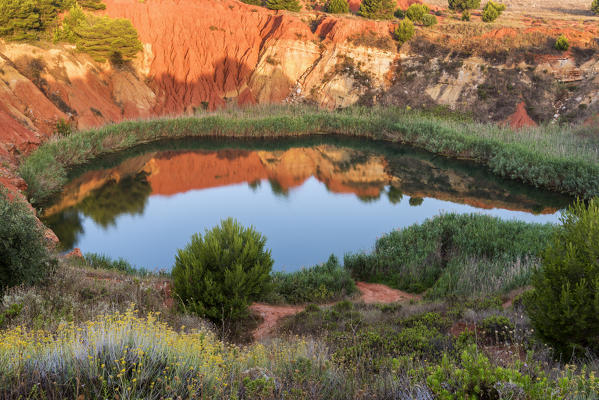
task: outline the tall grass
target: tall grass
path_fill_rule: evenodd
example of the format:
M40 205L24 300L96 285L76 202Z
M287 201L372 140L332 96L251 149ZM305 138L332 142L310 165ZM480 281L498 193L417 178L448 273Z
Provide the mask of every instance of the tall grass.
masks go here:
M530 224L518 221L504 221L498 218L475 214L444 214L418 224L390 233L377 240L373 253L348 254L345 258L345 267L349 269L354 277L361 280L382 282L398 288L418 292L426 291L427 297L436 298L452 295L471 297L504 293L527 284L538 263L537 255L545 248L554 229L553 225Z
M599 194L599 138L573 129L546 126L515 131L493 125L438 118L434 115L394 108L353 108L332 112L302 107L281 107L271 106L237 110L228 110L191 117L126 122L50 140L25 160L20 169L21 176L28 182L28 196L33 203L38 203L59 192L66 182L69 169L106 154L121 151L138 145L171 138L214 136L248 138L296 136L314 134L331 134L372 138L404 143L435 153L451 157L470 159L488 168L496 175L519 180L531 185L586 198Z

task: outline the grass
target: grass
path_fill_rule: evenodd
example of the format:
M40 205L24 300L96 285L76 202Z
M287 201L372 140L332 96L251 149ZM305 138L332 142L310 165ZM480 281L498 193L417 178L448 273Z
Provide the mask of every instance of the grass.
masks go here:
M357 293L357 289L353 280L348 271L341 266L337 258L332 254L328 261L322 264L318 265L292 273L272 272L272 290L264 301L271 303L284 303L291 304L314 303L324 303L336 301L349 297Z
M356 279L384 283L397 288L417 292L425 291L428 298L438 298L450 296L473 297L491 294L504 294L513 289L527 285L534 270L538 265L538 254L545 248L554 229L554 225L531 224L518 221L504 221L498 218L476 214L443 214L418 225L413 225L404 229L392 232L378 239L372 253L347 254L343 263Z
M355 136L404 143L444 156L472 160L487 168L497 176L518 180L533 186L567 194L587 198L599 194L599 138L584 131L556 126L546 126L515 131L497 126L443 119L430 114L394 108L352 108L331 112L301 107L297 108L269 106L240 110L227 110L193 117L126 122L51 140L43 145L22 163L19 171L28 184L28 197L32 203L39 204L58 193L67 182L69 170L102 156L164 139L213 136L237 138L274 138L320 134Z
M85 263L89 268L110 271L118 271L126 274L146 276L154 274L144 268L138 268L133 266L127 261L121 258L115 260L103 254L87 253L84 256Z

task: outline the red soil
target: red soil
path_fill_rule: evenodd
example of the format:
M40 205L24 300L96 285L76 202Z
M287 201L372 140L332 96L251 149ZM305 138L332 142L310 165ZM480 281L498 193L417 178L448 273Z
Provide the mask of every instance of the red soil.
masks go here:
M517 129L524 127L537 126L536 122L530 118L527 112L525 107L526 105L524 100L517 105L516 111L512 115L508 117L505 123L511 127Z

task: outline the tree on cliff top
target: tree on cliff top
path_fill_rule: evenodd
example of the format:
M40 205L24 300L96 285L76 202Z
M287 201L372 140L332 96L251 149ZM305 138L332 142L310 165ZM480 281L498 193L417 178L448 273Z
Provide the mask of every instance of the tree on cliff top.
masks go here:
M265 5L268 8L274 10L285 10L297 12L302 8L298 0L266 0Z
M359 13L361 16L372 19L393 19L393 14L396 4L393 0L363 0L360 6Z
M56 26L58 13L68 8L74 4L74 0L0 0L0 35L10 40L33 40L38 39L43 32L51 28Z
M97 62L103 62L109 59L115 62L120 62L132 59L142 49L142 45L138 38L137 32L129 20L125 19L114 19L103 16L99 17L92 15L85 14L79 6L74 6L63 20L61 29L57 30L55 37L55 41L65 41L76 44L77 50L90 54Z
M349 5L347 0L329 0L326 4L326 10L328 13L341 14L345 13L349 13Z

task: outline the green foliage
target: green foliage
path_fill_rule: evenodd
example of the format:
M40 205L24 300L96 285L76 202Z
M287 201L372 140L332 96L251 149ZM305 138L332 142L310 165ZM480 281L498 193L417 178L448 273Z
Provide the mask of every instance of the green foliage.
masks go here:
M489 0L483 9L482 16L482 20L485 22L491 22L496 20L506 8L505 4L499 3Z
M302 7L298 0L266 0L264 4L268 8L274 10L286 10L295 12L300 11Z
M137 53L143 49L136 30L128 19L114 19L103 16L99 17L85 14L79 6L74 6L64 19L61 28L55 32L55 41L66 41L76 45L77 50L90 54L95 61L102 62L109 60L118 63L130 60L135 57Z
M93 10L102 10L106 9L106 5L101 1L103 0L77 0L77 3L83 8Z
M359 14L364 17L372 19L393 19L393 12L397 4L392 0L363 0L360 5Z
M408 7L405 13L406 17L414 22L422 22L424 16L430 13L429 7L424 4L414 3Z
M49 243L45 237L42 225L35 217L33 213L24 202L16 198L10 200L8 191L0 186L0 292L6 288L22 284L31 284L40 282L52 271L56 264L56 260L48 248Z
M568 50L569 46L569 42L566 36L562 34L556 39L556 41L554 45L555 49L559 50L560 51L564 51Z
M471 17L471 14L469 10L464 10L463 12L462 10L461 20L464 21L470 21Z
M398 288L418 292L428 289L427 296L434 298L450 295L467 296L505 292L527 284L537 262L535 256L543 249L554 229L552 225L529 224L516 221L503 221L497 218L474 214L467 215L445 214L416 225L392 232L377 240L374 251L370 254L348 254L345 258L345 265L356 279L382 282Z
M54 134L59 136L64 137L71 135L73 131L71 123L63 119L59 119L56 123Z
M75 4L75 0L0 0L0 35L9 40L35 40L45 35L46 32L54 28L57 22L58 13L69 8Z
M138 275L145 276L150 275L150 272L143 268L138 268L134 267L127 261L121 258L115 260L105 255L93 253L86 253L84 256L86 266L91 268L112 271L117 271L131 275Z
M438 22L437 18L435 15L429 14L427 14L422 17L422 21L421 22L424 26L429 27L437 24Z
M593 0L591 4L591 11L599 15L599 0Z
M251 5L261 6L265 3L261 0L240 0L244 3Z
M542 267L533 278L534 289L524 298L530 318L540 337L566 356L572 355L572 351L588 348L599 353L599 199L591 199L587 207L581 200L574 203L561 217L562 225L555 233L550 244L542 255Z
M513 337L515 326L507 317L499 315L493 315L486 318L481 322L480 327L487 340L492 344L501 344L510 341Z
M410 40L414 36L415 30L414 25L412 21L408 19L403 19L405 20L400 21L397 27L394 32L394 36L397 41L402 44Z
M183 249L178 251L172 272L174 292L186 310L214 320L232 320L244 317L248 314L248 307L251 302L259 299L267 293L270 283L270 274L273 263L269 250L265 250L266 238L252 228L245 228L233 219L222 220L220 225L202 235L198 234L193 235L190 243Z
M400 19L406 18L405 17L405 12L401 8L397 8L394 12L394 17Z
M4 327L5 323L7 323L19 315L23 309L23 304L21 303L15 303L10 305L7 309L1 312L0 313L0 328Z
M349 13L349 5L347 0L329 0L326 4L326 10L328 13L341 14L345 13Z
M355 284L348 271L340 265L337 257L331 255L327 262L307 269L303 269L293 273L275 272L272 277L272 291L265 300L272 302L280 302L293 304L313 302L318 303L332 302L354 294L357 290Z
M480 7L480 0L448 0L448 6L450 10L459 11L463 11L467 10L476 9Z

